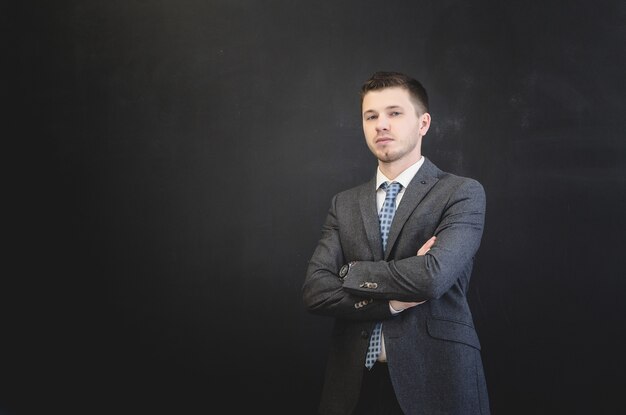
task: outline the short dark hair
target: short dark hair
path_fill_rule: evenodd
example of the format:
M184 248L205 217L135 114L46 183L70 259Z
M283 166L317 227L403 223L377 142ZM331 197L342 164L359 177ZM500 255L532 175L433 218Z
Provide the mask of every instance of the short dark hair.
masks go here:
M424 112L428 112L428 96L426 90L420 82L400 72L389 72L377 71L369 79L364 82L361 88L361 103L366 94L371 91L384 89L394 87L400 87L406 89L417 105L416 109Z

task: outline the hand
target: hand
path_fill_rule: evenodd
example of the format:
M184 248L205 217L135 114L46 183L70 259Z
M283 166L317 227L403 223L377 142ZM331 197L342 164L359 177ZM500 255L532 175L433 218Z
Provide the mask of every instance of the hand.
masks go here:
M425 303L427 301L417 302L404 302L396 300L390 300L389 302L389 306L394 310L398 312L402 311L406 309L414 307L421 304Z
M399 312L400 311L417 306L426 302L426 300L421 302L404 302L396 300L390 300L389 303L390 307ZM436 235L427 240L424 244L417 252L417 256L422 256L426 254L434 244L436 240Z
M417 256L422 256L426 254L434 244L436 240L436 236L434 236L427 240L417 252Z

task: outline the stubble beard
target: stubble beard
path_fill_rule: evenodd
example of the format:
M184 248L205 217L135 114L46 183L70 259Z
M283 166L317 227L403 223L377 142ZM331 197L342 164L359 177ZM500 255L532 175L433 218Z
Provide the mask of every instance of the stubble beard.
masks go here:
M387 163L393 162L399 159L400 157L399 155L390 150L388 150L383 152L379 152L376 156L378 160L382 162Z
M417 140L405 148L395 149L383 149L378 151L374 153L376 157L380 162L387 163L391 163L399 160L414 151L417 145Z

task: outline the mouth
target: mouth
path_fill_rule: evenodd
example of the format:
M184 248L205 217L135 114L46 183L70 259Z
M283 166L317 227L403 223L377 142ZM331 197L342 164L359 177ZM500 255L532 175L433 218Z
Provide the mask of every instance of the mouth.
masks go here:
M393 138L389 137L377 137L375 141L376 144L387 144L393 141Z

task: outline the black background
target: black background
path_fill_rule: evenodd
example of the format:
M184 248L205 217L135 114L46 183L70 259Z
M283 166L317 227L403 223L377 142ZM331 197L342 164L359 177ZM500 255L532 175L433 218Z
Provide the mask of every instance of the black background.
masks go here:
M313 414L319 397L331 320L306 313L299 292L333 193L370 179L377 165L361 138L358 87L375 70L399 70L419 78L430 92L433 121L422 152L443 169L480 180L488 197L486 228L471 284L470 301L481 340L493 414L615 414L622 405L626 379L625 304L626 116L626 7L623 1L391 1L145 1L58 1L2 6L6 103L4 147L5 267L0 288L0 413L13 415L46 413L185 414L247 412Z

